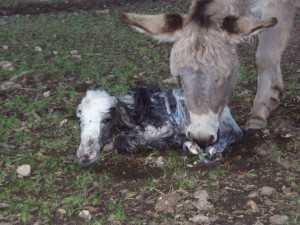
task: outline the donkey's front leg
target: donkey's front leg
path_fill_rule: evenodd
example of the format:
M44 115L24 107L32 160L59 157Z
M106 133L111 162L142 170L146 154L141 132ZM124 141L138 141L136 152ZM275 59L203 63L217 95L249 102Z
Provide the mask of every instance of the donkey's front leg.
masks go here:
M274 27L261 33L259 36L259 43L256 55L256 62L258 70L258 83L256 96L254 100L254 105L246 125L246 129L261 129L267 126L267 119L271 111L275 110L278 106L280 102L279 97L284 88L283 84L281 71L280 67L281 55L287 43L294 16L295 6L284 3L280 6L278 1L272 1L263 12L263 17L277 16L278 24Z

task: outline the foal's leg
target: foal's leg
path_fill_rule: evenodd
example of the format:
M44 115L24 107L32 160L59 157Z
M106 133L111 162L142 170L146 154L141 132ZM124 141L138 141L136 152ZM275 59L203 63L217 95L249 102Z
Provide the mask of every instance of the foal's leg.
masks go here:
M256 62L258 70L258 79L257 92L254 101L254 105L246 125L246 129L260 129L266 127L267 123L267 118L272 110L275 110L278 106L280 102L279 97L284 88L283 84L281 71L280 67L281 55L286 46L295 13L295 1L292 0L288 2L281 2L276 0L274 1L269 1L269 3L262 11L262 17L270 17L275 16L278 20L278 24L274 27L261 33L259 36L259 43L256 55Z

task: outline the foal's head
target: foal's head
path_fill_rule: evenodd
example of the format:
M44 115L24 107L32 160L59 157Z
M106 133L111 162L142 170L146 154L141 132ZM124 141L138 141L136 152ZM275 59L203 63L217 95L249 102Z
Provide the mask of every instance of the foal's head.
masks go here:
M110 142L112 137L112 128L113 120L111 112L115 106L116 102L115 98L109 95L106 91L97 90L95 91L88 91L86 95L82 100L81 104L77 107L77 115L80 119L81 134L80 132L81 140L80 145L77 151L77 160L81 163L88 165L99 161L100 157L100 151L104 146L106 144Z
M260 31L273 26L277 23L276 18L258 19L234 16L223 1L213 0L198 0L193 2L187 15L173 14L148 15L126 14L121 14L121 20L137 30L148 34L157 39L174 42L170 58L170 63L171 73L176 76L180 76L184 91L186 101L186 105L190 115L190 124L187 129L187 136L192 140L202 146L206 146L213 143L217 140L219 126L220 116L224 107L228 102L229 95L233 88L238 74L239 66L235 45L244 38L256 34Z

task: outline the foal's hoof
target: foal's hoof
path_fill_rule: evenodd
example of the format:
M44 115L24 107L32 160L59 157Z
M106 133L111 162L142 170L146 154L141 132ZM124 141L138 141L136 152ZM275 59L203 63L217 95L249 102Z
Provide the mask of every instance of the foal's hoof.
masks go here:
M252 119L250 118L247 122L245 128L245 130L256 129L264 129L267 125L267 121L262 119Z
M177 77L172 77L170 78L163 81L163 82L167 84L174 84L178 83L178 81Z

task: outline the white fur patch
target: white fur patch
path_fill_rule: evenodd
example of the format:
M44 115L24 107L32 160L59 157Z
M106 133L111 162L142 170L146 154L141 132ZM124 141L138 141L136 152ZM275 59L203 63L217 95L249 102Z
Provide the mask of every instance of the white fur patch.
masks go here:
M153 39L157 40L161 42L168 42L172 43L176 41L177 39L178 38L173 35L163 34L159 34L161 35L150 35L154 38Z
M136 31L140 33L145 33L145 31L144 30L140 28L135 26L131 26L131 28L132 28Z
M100 134L100 128L103 118L105 118L110 109L117 103L114 97L110 95L106 92L101 90L89 90L86 95L82 100L81 104L77 107L77 115L80 119L81 127L81 142L85 141L87 137L88 138L98 138Z

